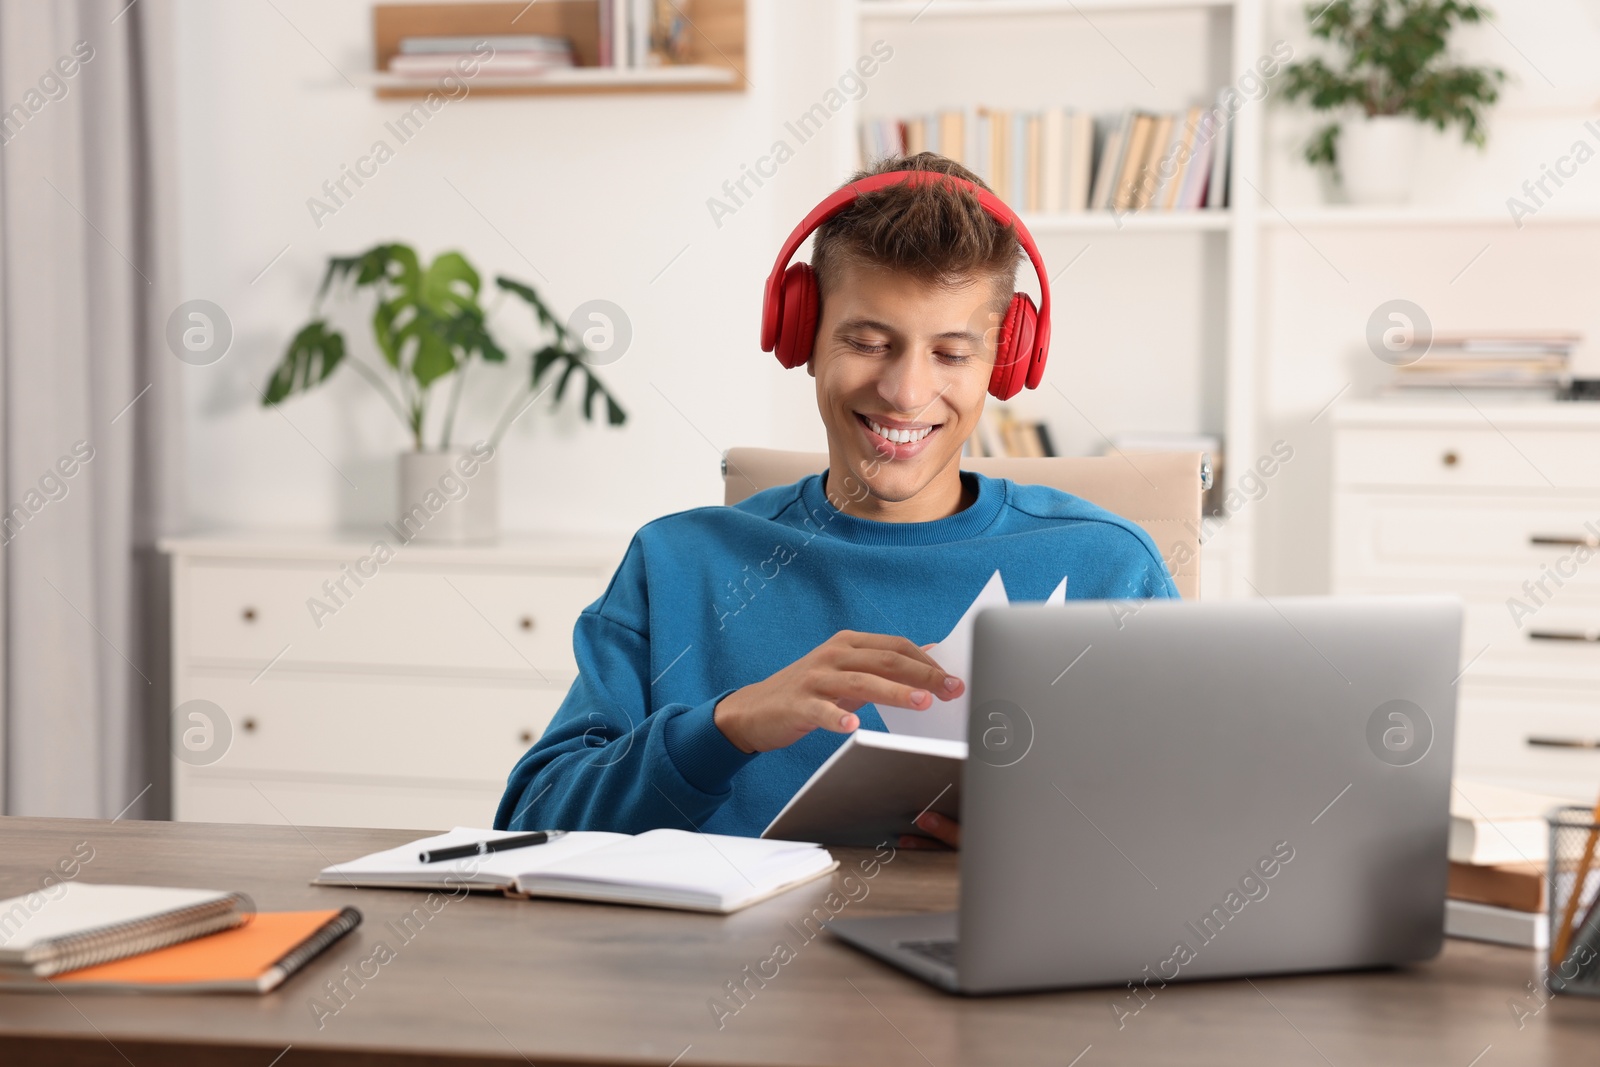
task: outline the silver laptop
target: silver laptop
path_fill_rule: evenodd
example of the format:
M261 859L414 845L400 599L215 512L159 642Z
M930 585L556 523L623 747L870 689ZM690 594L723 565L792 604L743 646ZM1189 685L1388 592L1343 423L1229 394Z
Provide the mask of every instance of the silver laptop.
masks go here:
M975 628L969 745L962 792L961 896L958 913L836 919L829 927L837 937L946 990L978 993L1136 983L1152 991L1167 981L1381 966L1430 959L1442 948L1461 609L1454 597L1349 597L1207 602L1111 601L992 608L980 613Z

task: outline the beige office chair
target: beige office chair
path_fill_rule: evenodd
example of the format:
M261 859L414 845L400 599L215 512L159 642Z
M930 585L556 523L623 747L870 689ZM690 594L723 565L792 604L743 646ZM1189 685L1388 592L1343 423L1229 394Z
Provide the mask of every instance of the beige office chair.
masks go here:
M1181 597L1198 599L1202 492L1211 485L1211 469L1203 453L1145 453L1098 457L1016 458L964 458L962 468L1023 483L1045 485L1074 494L1142 526L1161 552ZM726 504L732 505L761 490L791 483L827 467L827 454L738 447L725 452L722 465Z

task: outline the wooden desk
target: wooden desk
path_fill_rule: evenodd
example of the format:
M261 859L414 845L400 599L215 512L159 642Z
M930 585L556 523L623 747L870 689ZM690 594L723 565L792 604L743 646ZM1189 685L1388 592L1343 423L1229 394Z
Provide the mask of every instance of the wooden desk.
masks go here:
M268 997L117 996L81 994L0 994L0 1063L128 1066L239 1064L270 1067L311 1065L586 1064L932 1067L1035 1065L1443 1064L1451 1067L1593 1063L1600 1052L1600 1002L1563 997L1541 1004L1524 985L1536 977L1533 954L1456 940L1431 964L1405 970L1167 986L1119 1031L1111 1006L1118 990L976 999L946 996L823 935L804 943L794 930L830 890L821 882L728 917L559 902L528 903L477 895L443 903L405 939L390 925L425 901L422 893L313 887L305 883L321 866L410 840L406 831L0 818L0 897L28 891L81 841L95 850L78 877L85 881L192 885L248 891L262 910L356 905L367 921L309 968ZM854 916L952 907L957 890L954 856L901 852L872 879L834 886L859 898L841 911ZM719 1028L710 1001L733 1005L724 986L770 958L780 939L794 948L794 956ZM380 940L394 952L359 984L358 964L372 960ZM343 1005L328 995L325 983L352 973ZM839 852L850 869L869 853ZM318 1001L338 1011L316 1018Z

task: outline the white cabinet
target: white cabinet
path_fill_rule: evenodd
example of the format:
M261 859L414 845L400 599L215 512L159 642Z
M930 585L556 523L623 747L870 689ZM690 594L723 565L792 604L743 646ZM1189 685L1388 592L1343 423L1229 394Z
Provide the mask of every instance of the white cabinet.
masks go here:
M396 545L390 534L368 536L217 536L170 539L161 546L172 556L174 706L172 724L174 817L181 820L367 826L424 829L490 824L508 772L548 723L576 673L570 638L578 612L600 596L626 546L618 539L507 538L493 546ZM381 536L388 552L374 551Z
M1465 607L1456 756L1457 774L1592 800L1600 784L1600 404L1498 403L1459 400L1426 403L1391 401L1343 405L1335 413L1333 590L1337 593L1450 593L1462 597Z

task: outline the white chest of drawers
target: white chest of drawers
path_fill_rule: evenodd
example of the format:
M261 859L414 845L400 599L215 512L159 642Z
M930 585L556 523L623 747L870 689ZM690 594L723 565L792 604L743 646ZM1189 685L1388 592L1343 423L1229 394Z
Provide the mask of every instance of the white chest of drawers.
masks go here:
M1465 603L1456 757L1457 774L1586 799L1591 804L1600 785L1600 405L1575 403L1490 403L1457 398L1452 401L1351 404L1335 409L1333 587L1335 593L1452 593Z
M488 826L511 766L542 732L576 674L570 638L577 614L602 593L627 544L617 539L506 538L492 547L400 544L391 533L375 531L371 536L214 536L169 539L161 546L172 556L174 708L172 724L174 817L181 820L437 829L458 825ZM390 554L373 551L381 537Z

